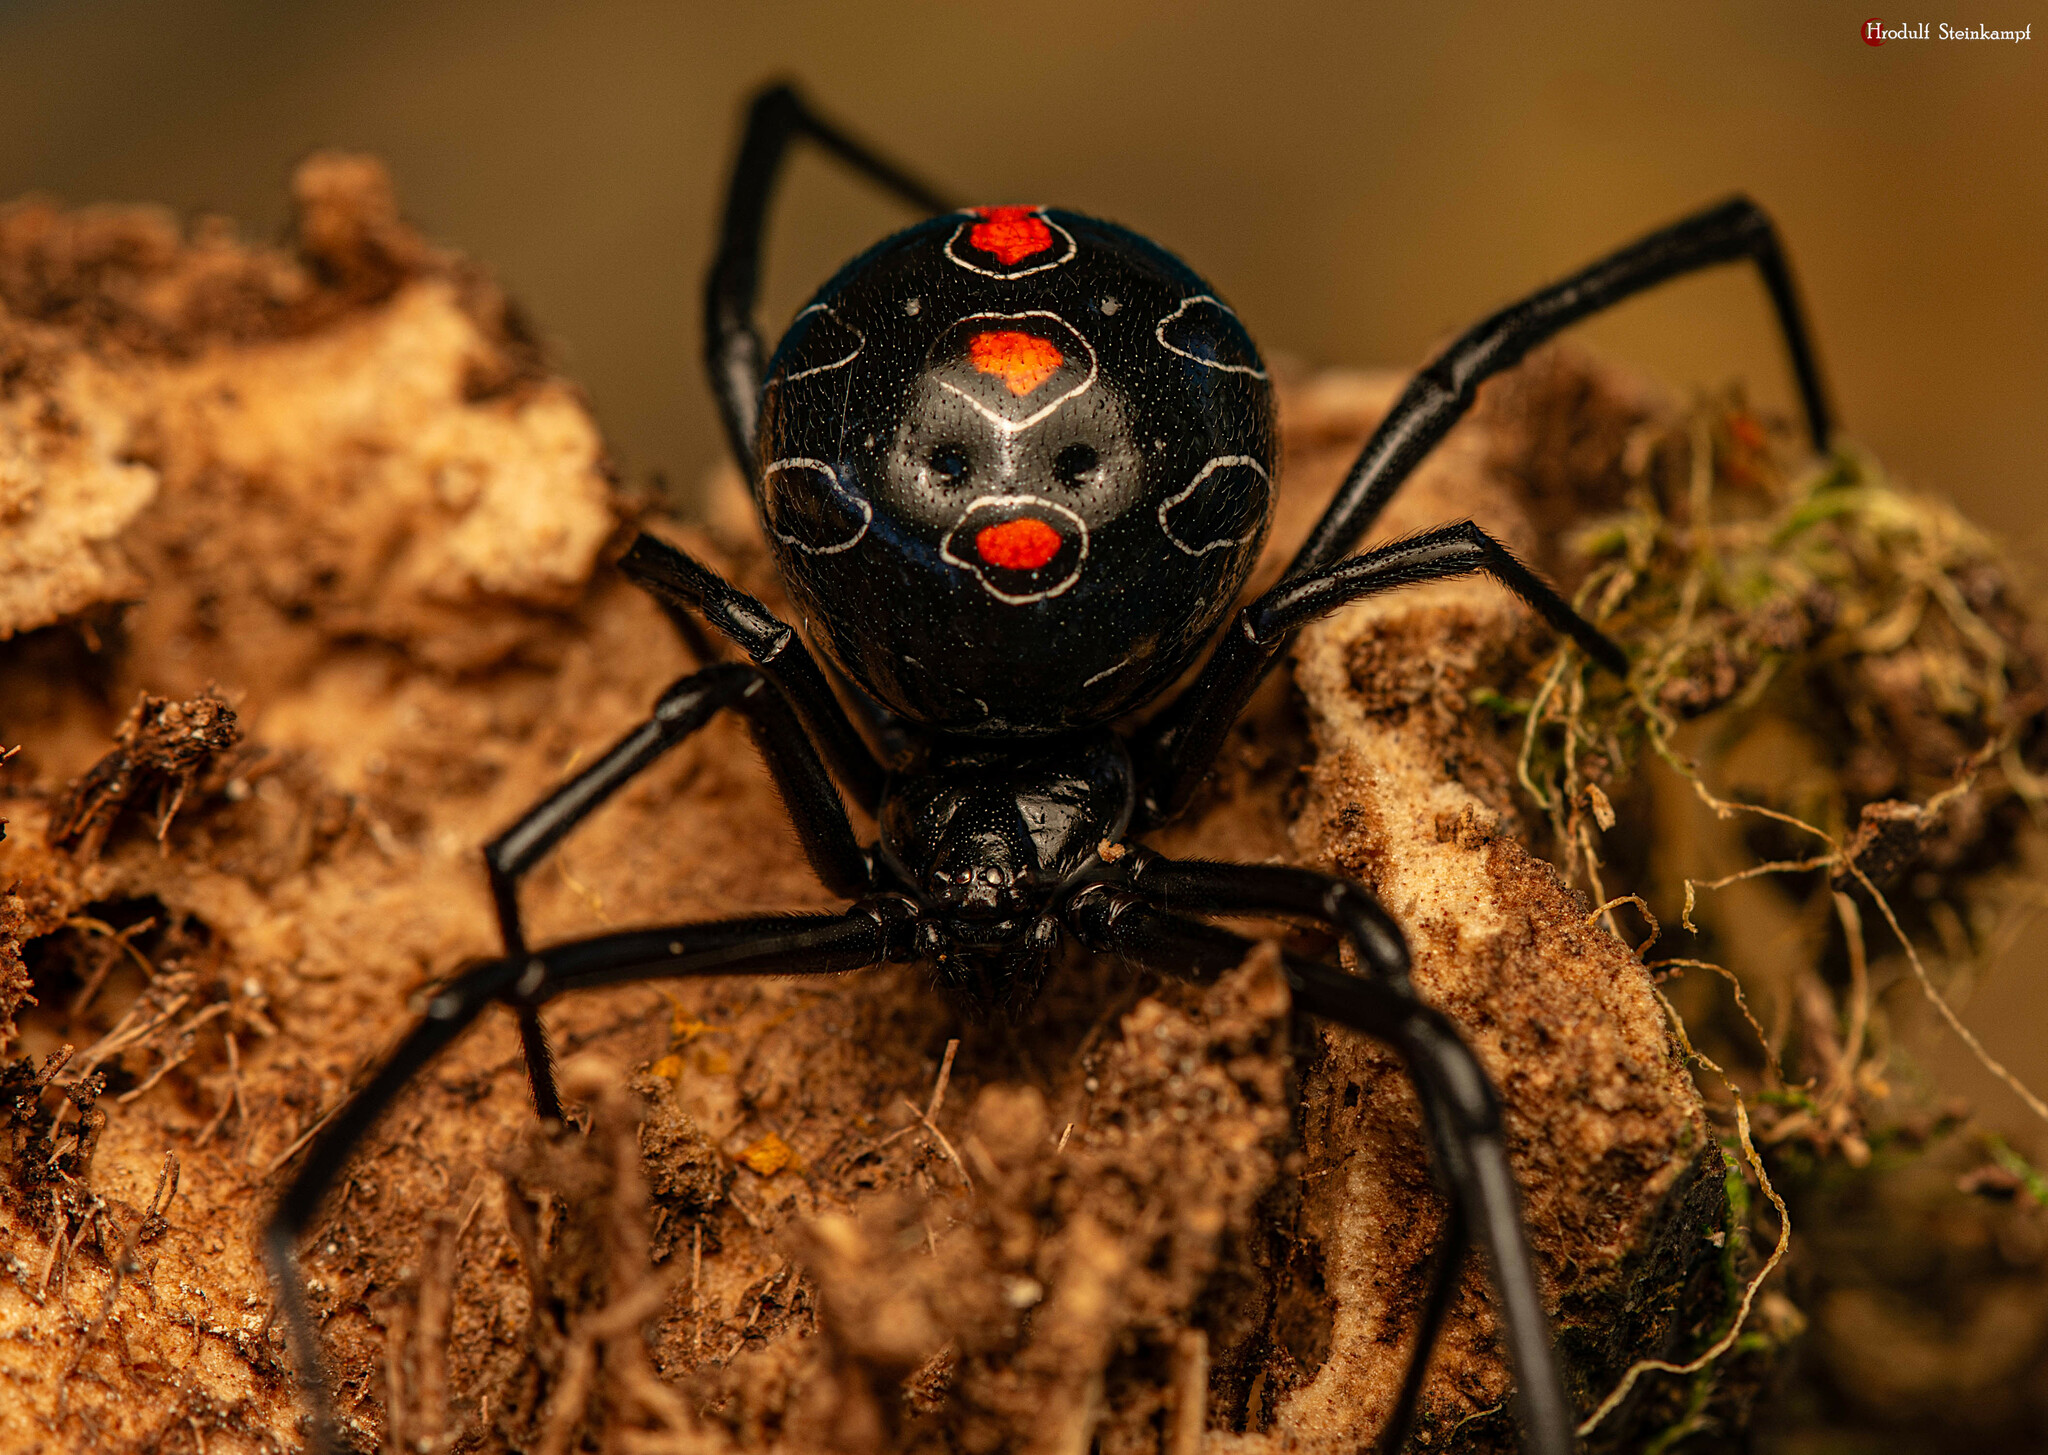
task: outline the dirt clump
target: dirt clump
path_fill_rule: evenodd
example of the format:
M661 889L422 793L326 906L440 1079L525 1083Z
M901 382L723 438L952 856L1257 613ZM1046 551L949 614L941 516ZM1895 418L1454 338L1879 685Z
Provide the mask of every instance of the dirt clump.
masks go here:
M116 746L71 784L55 806L46 835L52 847L67 850L80 860L95 860L122 810L155 790L157 826L154 837L161 842L195 778L211 759L240 740L234 712L219 696L210 693L181 704L144 694L114 735Z

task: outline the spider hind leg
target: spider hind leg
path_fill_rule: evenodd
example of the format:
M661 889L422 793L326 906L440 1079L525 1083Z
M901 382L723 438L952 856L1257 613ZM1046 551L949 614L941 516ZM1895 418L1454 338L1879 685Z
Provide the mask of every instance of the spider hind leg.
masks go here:
M1530 1455L1568 1455L1575 1448L1571 1412L1550 1338L1503 1139L1498 1100L1481 1067L1445 1016L1418 1000L1407 982L1407 951L1391 921L1359 886L1308 871L1274 866L1175 863L1144 854L1129 870L1128 889L1099 883L1077 893L1066 906L1067 925L1089 949L1118 954L1177 977L1206 982L1241 962L1253 944L1239 935L1168 911L1162 899L1209 913L1305 916L1338 926L1369 974L1362 976L1283 954L1282 967L1299 1008L1392 1045L1402 1056L1417 1089L1436 1170L1452 1206L1418 1322L1418 1337L1378 1448L1391 1453L1404 1444L1472 1233L1488 1253L1510 1363L1516 1376L1516 1403Z

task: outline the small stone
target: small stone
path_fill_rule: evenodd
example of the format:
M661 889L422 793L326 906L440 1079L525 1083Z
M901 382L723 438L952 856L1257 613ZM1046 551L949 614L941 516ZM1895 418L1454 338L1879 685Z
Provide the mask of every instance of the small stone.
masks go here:
M1032 1307L1043 1300L1045 1292L1043 1285L1034 1279L1026 1277L1012 1277L1004 1281L1004 1298L1011 1308L1022 1310Z

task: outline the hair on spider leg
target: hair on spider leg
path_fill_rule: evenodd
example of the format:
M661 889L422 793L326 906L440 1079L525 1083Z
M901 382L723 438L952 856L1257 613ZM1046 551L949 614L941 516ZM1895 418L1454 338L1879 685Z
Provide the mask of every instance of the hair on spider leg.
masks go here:
M711 976L821 976L922 961L939 987L985 1014L1027 1005L1067 942L1201 983L1242 962L1250 945L1208 917L1297 917L1328 928L1353 951L1361 973L1290 955L1281 964L1298 1012L1391 1045L1408 1067L1449 1214L1418 1333L1379 1447L1405 1441L1468 1249L1484 1253L1512 1368L1523 1449L1544 1455L1575 1449L1573 1419L1536 1280L1493 1085L1450 1021L1413 989L1403 929L1358 883L1302 868L1170 861L1135 840L1185 810L1235 720L1298 629L1350 602L1412 584L1486 573L1612 673L1629 670L1623 651L1491 536L1468 520L1354 554L1391 496L1474 402L1479 385L1574 323L1666 281L1728 262L1755 266L1776 314L1817 451L1831 427L1816 357L1781 246L1766 214L1740 197L1679 220L1480 321L1416 375L1380 424L1278 585L1236 606L1271 523L1277 443L1273 389L1256 344L1217 291L1172 255L1119 226L1048 206L961 208L815 111L787 85L754 97L735 159L707 291L707 360L723 426L806 637L680 549L643 533L618 564L675 618L700 618L749 660L707 664L664 691L650 715L491 842L485 853L503 953L451 976L418 1023L320 1135L270 1223L267 1248L321 1442L333 1441L316 1336L294 1265L297 1238L369 1127L424 1067L493 1005L515 1012L536 1111L557 1118L563 1109L541 1012L558 995L607 984ZM807 860L844 911L653 926L529 948L518 902L522 877L606 799L725 709L740 713L774 780ZM753 326L768 208L791 144L802 139L929 216L871 248L824 286L770 355ZM833 691L827 666L897 751L884 769ZM842 792L876 818L876 842L856 838ZM920 1123L931 1130L947 1080L944 1067Z

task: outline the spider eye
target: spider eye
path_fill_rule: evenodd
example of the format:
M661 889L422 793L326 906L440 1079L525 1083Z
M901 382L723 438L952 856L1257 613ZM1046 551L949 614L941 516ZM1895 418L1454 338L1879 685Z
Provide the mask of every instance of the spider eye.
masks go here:
M929 465L933 472L951 484L959 484L968 474L970 462L964 449L956 445L941 445L932 450L928 458Z
M1055 458L1054 466L1057 477L1064 483L1071 485L1089 483L1088 478L1098 465L1100 458L1096 448L1084 443L1075 443L1063 448Z

